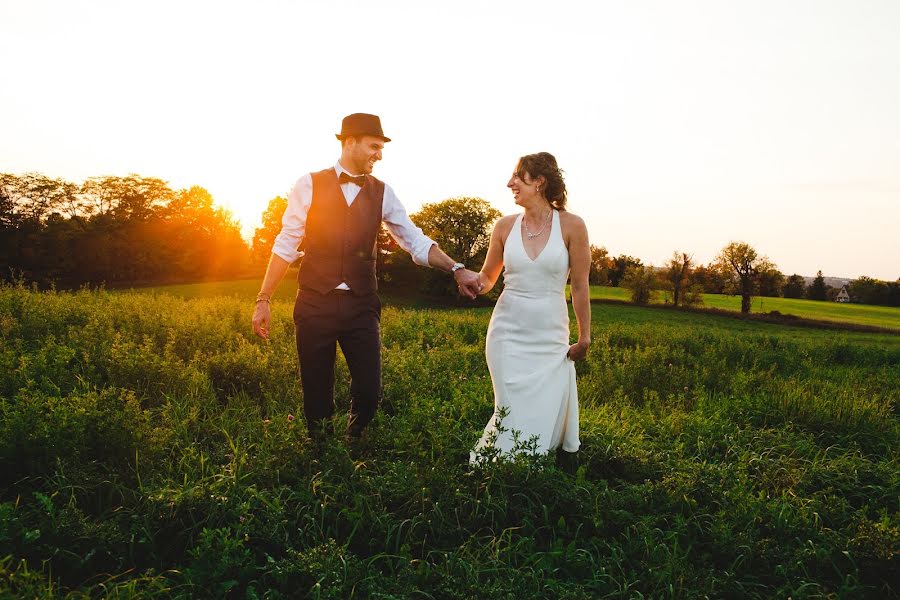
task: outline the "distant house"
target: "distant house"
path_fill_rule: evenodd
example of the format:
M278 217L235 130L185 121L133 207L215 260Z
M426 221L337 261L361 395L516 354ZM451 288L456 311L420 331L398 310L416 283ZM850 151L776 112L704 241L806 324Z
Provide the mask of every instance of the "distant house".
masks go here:
M835 301L841 303L846 303L850 302L850 297L846 285L844 285L836 296Z

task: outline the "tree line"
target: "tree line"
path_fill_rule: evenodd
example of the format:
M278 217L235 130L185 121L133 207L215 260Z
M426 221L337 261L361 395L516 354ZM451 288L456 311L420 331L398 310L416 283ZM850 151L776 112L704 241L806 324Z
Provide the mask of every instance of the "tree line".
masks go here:
M635 303L648 303L653 291L658 290L664 292L664 301L678 306L700 304L704 293L738 295L742 298L741 312L750 312L751 298L755 296L792 298L825 301L835 301L841 289L827 285L821 269L808 286L803 276L795 274L786 277L768 257L759 254L753 246L744 242L731 242L722 248L715 260L706 265L694 263L692 255L682 251L675 251L670 259L660 268L644 265L640 259L626 255L611 257L605 247L591 246L590 283L594 285L609 285L629 288ZM889 283L861 275L846 286L851 302L889 306L900 306L900 279Z
M35 173L0 175L0 277L63 286L152 284L259 275L268 259L288 201L282 195L269 200L249 247L242 238L239 223L225 209L214 207L211 194L200 186L174 190L162 179L137 175L90 177L80 184ZM770 259L743 242L730 242L710 264L695 264L689 252L676 251L662 268L654 268L627 254L612 257L604 246L591 246L590 284L629 287L636 302L648 302L654 289L663 291L665 301L679 306L701 303L703 293L742 295L742 311L750 311L750 297L757 296L834 300L839 290L827 285L821 271L809 286L800 274L785 276ZM485 259L492 224L502 215L484 199L463 196L425 205L409 217L449 254L476 269ZM383 227L376 246L379 283L389 289L417 289L429 295L454 296L454 283L441 273L416 267ZM900 307L900 281L884 282L863 275L847 285L852 302Z
M246 273L249 265L249 249L241 236L239 224L226 210L213 206L213 197L200 186L174 190L164 180L139 175L91 177L80 183L33 173L18 175L0 173L0 278L71 287L83 285L127 285L190 281L232 277Z

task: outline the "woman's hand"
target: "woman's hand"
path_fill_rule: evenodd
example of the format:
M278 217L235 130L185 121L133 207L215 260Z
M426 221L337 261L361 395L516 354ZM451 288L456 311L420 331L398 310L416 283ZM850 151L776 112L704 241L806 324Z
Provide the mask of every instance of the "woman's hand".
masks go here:
M570 360L575 361L581 360L586 357L590 344L590 340L579 340L578 342L570 346L567 353L567 356Z

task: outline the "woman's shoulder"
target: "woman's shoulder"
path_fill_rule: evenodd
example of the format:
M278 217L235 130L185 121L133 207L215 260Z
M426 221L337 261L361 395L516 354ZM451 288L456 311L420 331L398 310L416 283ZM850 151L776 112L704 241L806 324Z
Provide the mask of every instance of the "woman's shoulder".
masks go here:
M511 229L519 215L517 214L512 214L501 217L495 224L495 229L499 232L504 233Z
M566 210L560 210L558 211L561 227L567 229L576 229L585 227L585 223L582 218Z

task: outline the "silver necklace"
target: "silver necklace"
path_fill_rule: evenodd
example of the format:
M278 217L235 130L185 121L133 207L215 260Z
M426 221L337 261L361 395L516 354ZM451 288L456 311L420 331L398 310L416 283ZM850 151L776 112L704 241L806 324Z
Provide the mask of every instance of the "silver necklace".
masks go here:
M530 240L535 238L541 236L550 220L550 216L552 215L552 208L548 213L548 215L539 231L535 233L530 232L527 225L527 220L523 215L523 222L525 229L526 234L528 239Z

